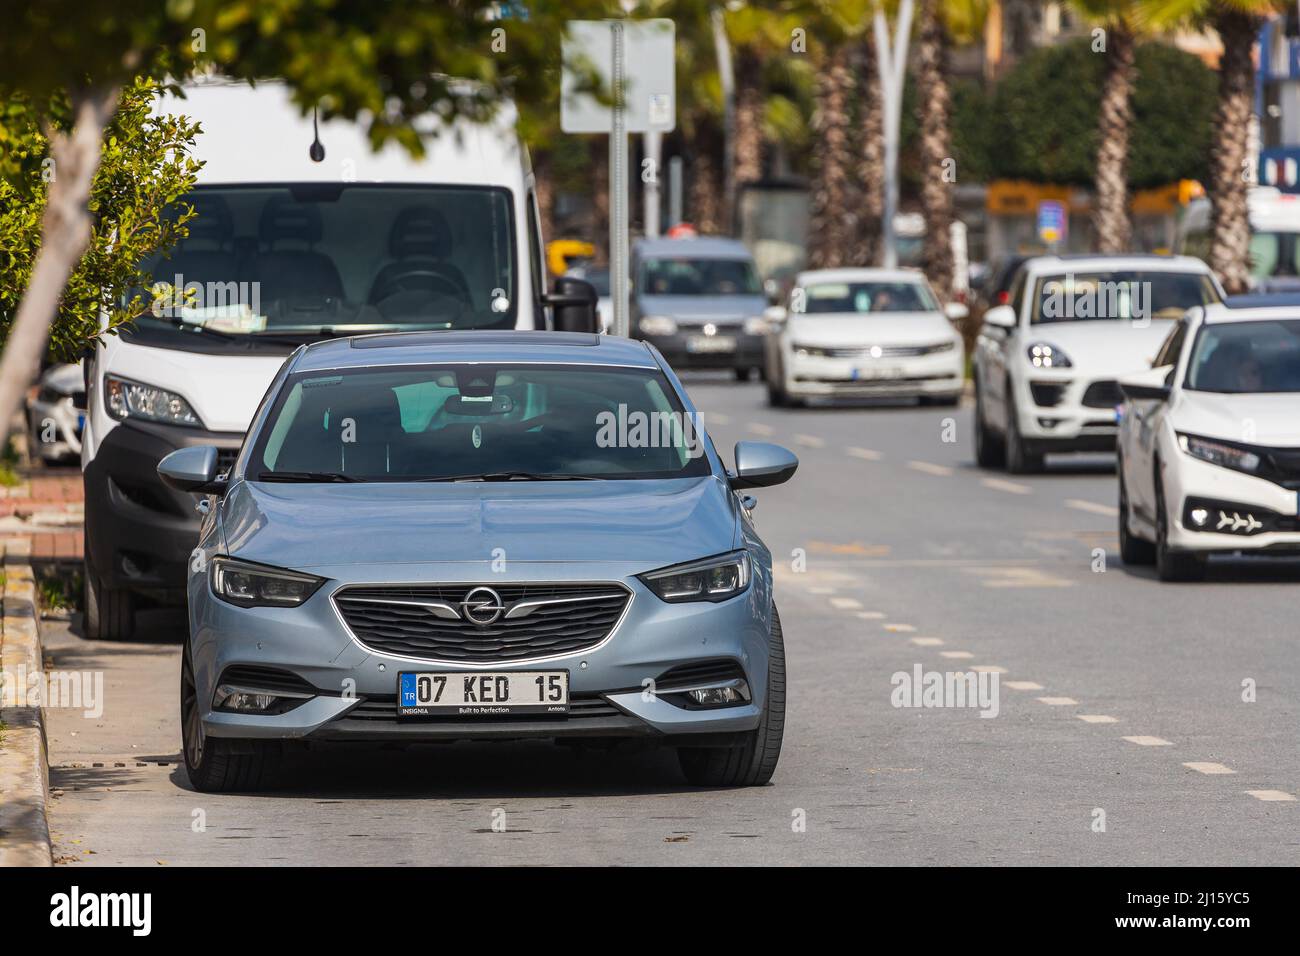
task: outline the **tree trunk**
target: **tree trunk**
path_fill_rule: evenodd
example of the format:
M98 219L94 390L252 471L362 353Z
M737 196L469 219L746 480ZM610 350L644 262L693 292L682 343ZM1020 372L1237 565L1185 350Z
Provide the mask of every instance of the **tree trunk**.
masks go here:
M853 202L854 212L854 236L850 256L851 264L858 266L873 266L878 264L884 199L884 126L883 103L878 72L871 43L864 42L856 45L854 60L858 114L853 128L856 165L856 179Z
M1108 29L1105 72L1099 109L1095 199L1092 219L1094 249L1102 254L1115 254L1131 251L1132 231L1128 207L1128 186L1127 177L1129 146L1132 123L1132 96L1135 80L1135 46L1133 34L1124 24L1118 24Z
M93 223L88 204L93 178L100 162L104 129L117 107L117 88L84 91L73 98L74 125L70 131L50 132L49 139L54 175L50 182L43 216L41 242L26 290L15 315L0 364L0 434L6 442L11 424L29 385L36 379L64 289L70 276L89 245Z
M734 235L738 230L739 201L745 185L761 181L763 170L763 144L764 102L762 83L762 65L757 53L745 46L739 52L737 59L734 164L733 174L735 182L734 208L728 210L728 232Z
M598 265L609 264L610 216L609 161L607 137L596 137L591 140L589 148L592 170L592 217L590 239L595 247L594 263Z
M810 200L810 234L808 246L809 265L813 268L831 268L847 265L854 234L850 172L854 166L849 134L851 78L849 66L850 48L848 44L839 44L819 70L816 81L816 102L812 123L816 139L814 150L814 173Z
M694 157L688 168L689 181L687 203L686 218L700 235L716 235L722 232L724 217L724 187L717 160L721 147L715 136L711 136L703 129L699 129L688 146L688 154Z
M1239 294L1248 290L1250 273L1249 254L1250 234L1247 201L1248 169L1247 145L1253 104L1254 70L1252 51L1260 21L1255 17L1221 7L1212 22L1224 45L1220 63L1218 99L1215 112L1210 168L1211 228L1210 264L1229 294Z
M950 92L946 75L947 39L940 0L921 0L918 35L917 68L918 109L922 178L921 203L925 226L922 266L938 297L944 302L951 300L955 279L951 235L954 211L954 195L956 172L951 150L950 115Z

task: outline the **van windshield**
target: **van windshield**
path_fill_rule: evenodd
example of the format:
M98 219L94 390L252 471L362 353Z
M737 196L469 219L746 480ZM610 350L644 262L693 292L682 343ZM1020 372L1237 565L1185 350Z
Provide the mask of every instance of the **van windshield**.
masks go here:
M762 288L752 262L745 259L669 257L647 259L642 268L641 293L651 295L711 296L743 295L762 295Z
M242 340L259 337L309 339L316 335L386 330L514 328L517 309L511 203L508 189L441 186L384 186L332 183L299 185L205 187L187 197L197 214L188 224L189 235L166 256L146 264L155 284L168 283L185 292L155 304L153 311L138 320L134 331L152 338L169 333L183 335L197 327Z

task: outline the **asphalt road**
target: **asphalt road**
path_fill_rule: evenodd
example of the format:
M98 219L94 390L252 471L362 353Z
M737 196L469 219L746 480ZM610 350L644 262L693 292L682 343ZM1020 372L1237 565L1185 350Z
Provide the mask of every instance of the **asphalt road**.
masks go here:
M317 754L299 760L291 788L260 795L205 796L190 790L178 757L177 685L182 615L151 614L141 644L88 643L64 626L47 633L47 655L57 667L105 671L106 709L97 720L67 709L51 712L50 735L56 856L69 864L809 864L1300 864L1300 666L1294 617L1300 566L1235 562L1213 567L1205 584L1161 585L1148 570L1125 569L1116 555L1113 459L1054 460L1047 475L1014 478L980 472L972 463L970 409L890 407L774 411L766 407L761 386L700 375L687 383L725 457L739 438L782 441L800 454L801 469L790 485L757 493L759 527L775 554L791 684L785 747L772 784L751 790L703 791L686 786L670 753L579 754L545 744L452 745L419 750ZM998 714L985 719L973 708L895 708L891 675L923 671L996 670L999 678Z

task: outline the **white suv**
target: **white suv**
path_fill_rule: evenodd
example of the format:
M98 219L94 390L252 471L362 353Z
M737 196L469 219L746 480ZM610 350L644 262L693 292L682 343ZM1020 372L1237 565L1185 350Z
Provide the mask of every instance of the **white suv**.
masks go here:
M1116 382L1120 375L1147 367L1175 320L1191 307L1221 302L1224 294L1206 264L1195 258L1146 255L1118 256L1048 256L1031 258L1022 266L1010 289L1010 303L987 310L973 359L976 396L976 459L983 468L1005 464L1009 471L1021 473L1041 470L1045 453L1113 450L1117 431L1117 410L1121 400Z
M1161 580L1191 580L1203 576L1206 555L1215 552L1300 552L1300 520L1297 516L1297 493L1300 483L1300 307L1231 308L1218 304L1191 310L1173 329L1150 370L1121 378L1120 387L1126 399L1119 434L1119 525L1122 559L1129 564L1156 564Z

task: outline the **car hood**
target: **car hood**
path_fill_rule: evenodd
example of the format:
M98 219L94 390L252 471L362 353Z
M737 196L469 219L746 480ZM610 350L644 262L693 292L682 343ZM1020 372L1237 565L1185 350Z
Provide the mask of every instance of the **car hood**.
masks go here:
M1205 437L1276 447L1300 447L1300 419L1296 414L1297 395L1284 393L1260 394L1232 394L1179 390L1170 418L1175 430Z
M713 322L719 324L738 324L751 317L762 315L767 306L767 300L761 295L703 296L675 295L645 295L637 296L637 310L639 315L646 316L662 315L684 321Z
M1068 321L1035 325L1023 333L1025 347L1037 343L1046 343L1063 351L1079 374L1097 377L1104 375L1111 377L1148 369L1174 324L1174 320L1154 319L1146 326L1139 326L1127 321L1110 320Z
M785 326L790 340L801 345L828 347L928 344L952 340L959 337L945 315L935 312L898 312L867 315L852 313L806 313L789 315Z
M251 561L300 570L348 565L491 561L501 555L509 562L567 562L590 561L643 562L646 570L730 550L737 538L737 520L723 482L712 476L671 480L522 482L304 484L239 482L229 490L222 512L223 533L229 554Z

